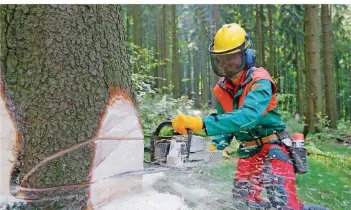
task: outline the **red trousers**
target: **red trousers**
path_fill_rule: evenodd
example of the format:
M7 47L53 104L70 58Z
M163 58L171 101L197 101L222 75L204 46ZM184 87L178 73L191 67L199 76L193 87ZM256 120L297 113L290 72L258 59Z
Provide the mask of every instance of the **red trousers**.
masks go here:
M295 178L294 169L289 154L284 146L281 146L277 144L265 144L258 153L251 157L243 159L244 158L239 158L237 166L237 172L235 173L233 193L234 202L240 202L249 206L264 203L260 196L261 192L265 187L269 201L269 205L275 209L290 210L290 209L297 210L303 205L298 202L295 185Z

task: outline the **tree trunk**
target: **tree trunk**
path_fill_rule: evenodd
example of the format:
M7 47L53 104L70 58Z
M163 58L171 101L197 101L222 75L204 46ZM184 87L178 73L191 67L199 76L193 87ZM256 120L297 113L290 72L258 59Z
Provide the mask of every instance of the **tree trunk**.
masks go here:
M264 6L262 5L260 5L260 37L261 35L260 42L260 47L261 53L260 51L261 57L261 65L266 68L265 57L265 33L263 33L264 29L264 12L263 10Z
M260 6L258 5L256 5L256 46L256 65L257 67L261 67L262 66L262 62L261 45L261 21L260 10Z
M143 139L136 112L132 103L131 74L121 8L117 5L1 5L1 57L0 104L6 103L16 132L10 135L16 143L16 154L11 175L11 193L16 197L30 201L31 205L44 209L84 209L90 206L94 208L97 203L101 204L119 190L121 182L102 186L100 181L104 179L105 185L108 177L131 170L140 170L143 166ZM129 119L124 116L116 117L111 109L120 109L120 105L128 113ZM129 148L129 152L135 152L133 160L128 157L123 147ZM124 163L119 167L117 161L111 166L111 156L114 161L118 160ZM118 122L125 126L117 130L118 125L110 122ZM1 128L10 125L1 124Z
M279 81L280 93L285 94L287 93L285 87L285 81L284 83L286 75L285 62L280 62L278 66L279 68L278 67L279 75ZM287 52L286 54L287 49L284 47L283 46L282 53L283 54L282 57L283 59L281 60L286 61L287 59L287 54L286 56ZM285 45L287 44L285 40L284 42L285 42L284 46ZM285 99L286 101L286 98Z
M173 91L173 97L176 98L180 97L180 79L182 72L180 71L180 67L178 59L178 49L177 32L176 9L176 5L170 5L171 13L172 25L171 23L172 29L172 85L174 86Z
M320 54L320 39L318 23L318 5L306 5L305 14L305 47L306 77L306 83L307 105L306 128L305 133L309 132L313 133L316 132L317 115L322 113L322 109L321 86L321 77Z
M351 66L350 64L346 64L346 69L348 69L348 73L346 73L346 80L348 85L347 86L345 93L345 100L344 98L345 106L345 118L344 116L345 121L348 121L348 119L351 123L351 104L350 106L351 100L351 72L350 68ZM348 53L349 55L351 54L349 53Z
M335 96L334 85L335 81L333 78L333 66L334 62L333 61L332 38L331 21L331 17L329 13L329 6L324 4L322 6L322 29L323 49L324 71L325 93L326 111L329 119L331 128L336 128L336 110L335 103L336 105Z
M156 41L156 57L158 61L161 61L163 57L162 53L163 51L162 46L161 31L162 31L160 19L160 10L158 5L155 5L155 17L156 29L155 33ZM159 79L157 79L156 83L156 87L159 88L163 86L164 84L164 83L161 79L162 77L163 79L162 72L162 66L159 65L157 68L157 76Z
M268 5L268 10L269 28L269 56L268 65L268 69L267 69L272 76L274 75L274 52L273 35L273 29L272 12L272 5Z
M200 65L199 61L200 57L199 54L200 54L198 50L195 49L194 52L194 72L193 76L194 86L194 90L195 108L200 108L201 106L201 99L199 93L200 80L199 76L201 72L200 69Z
M131 20L130 15L130 11L129 7L125 7L126 24L126 40L129 41L130 41L129 39L130 37L129 38L130 30L130 18Z
M196 66L194 65L195 57L194 59L195 55L196 54L191 55L191 51L189 50L188 54L189 62L188 68L186 70L186 74L187 82L184 84L187 84L187 94L189 99L191 99L193 98L192 91L193 93L192 84L193 79L192 76L192 69Z
M169 6L167 5L163 5L163 41L164 39L163 46L163 53L164 59L166 63L164 70L165 74L165 85L168 86L171 84L171 68L169 60L170 60L170 52L169 33L169 26L168 22L169 10ZM168 90L167 93L170 93Z
M220 5L211 5L212 11L212 28L211 26L212 31L211 34L213 38L220 27L219 23L220 15ZM219 78L214 72L211 66L211 89L216 85L219 79ZM211 106L214 110L217 106L217 101L215 96L211 90Z
M141 47L141 31L140 18L141 14L140 5L136 4L134 4L132 5L133 23L133 40L134 44Z
M209 86L207 68L207 50L206 33L207 35L206 29L207 21L206 23L205 7L206 6L203 5L199 6L199 15L201 23L200 36L200 58L201 64L200 62L201 74L201 81L202 85L201 94L201 103L205 105L207 107L209 103Z
M297 100L298 112L300 116L304 116L304 106L303 87L303 72L301 68L301 64L300 60L302 56L301 45L299 40L298 37L295 37L296 43L295 63L296 67L297 77L297 83L296 81L297 87Z
M341 100L340 93L341 89L340 86L340 82L336 83L336 108L337 120L340 120L341 118ZM340 65L338 60L335 56L334 58L335 66L336 77L336 81L341 81L340 78Z

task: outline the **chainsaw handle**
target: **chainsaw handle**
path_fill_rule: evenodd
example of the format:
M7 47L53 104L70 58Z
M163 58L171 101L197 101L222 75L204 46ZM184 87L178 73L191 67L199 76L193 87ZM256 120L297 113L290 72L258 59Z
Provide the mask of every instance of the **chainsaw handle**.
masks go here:
M166 120L168 121L165 121L160 124L159 125L156 129L154 133L153 132L153 136L159 136L160 132L164 127L168 127L168 126L172 127L172 121L170 120Z
M187 146L187 158L189 158L190 152L191 143L192 137L192 130L187 128L188 137Z

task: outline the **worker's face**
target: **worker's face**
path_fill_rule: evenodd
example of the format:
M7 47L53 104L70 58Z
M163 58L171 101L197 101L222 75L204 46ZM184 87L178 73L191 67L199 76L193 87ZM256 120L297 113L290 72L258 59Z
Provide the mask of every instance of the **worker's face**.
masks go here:
M233 54L223 55L219 56L220 65L221 65L226 75L231 75L235 74L240 67L242 63L242 53L240 52L238 52Z

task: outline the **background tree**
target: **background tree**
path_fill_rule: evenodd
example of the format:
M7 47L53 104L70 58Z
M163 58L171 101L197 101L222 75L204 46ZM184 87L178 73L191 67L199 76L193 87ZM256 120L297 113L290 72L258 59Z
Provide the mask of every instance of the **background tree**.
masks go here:
M206 11L206 7L204 5L200 5L197 9L198 9L198 15L200 18L200 50L200 55L201 83L201 104L204 104L207 108L209 104L208 102L209 100L209 95L208 68L207 62L208 58L208 54L207 47L208 45L206 41L206 34L208 34L206 29L207 23L205 9Z
M172 29L172 85L174 86L173 91L173 96L177 98L181 96L181 85L182 71L179 64L178 53L178 45L177 26L176 6L171 4L171 15L172 25L171 23Z
M141 46L141 27L140 23L141 11L140 5L135 4L135 5L132 6L133 22L133 41L135 45L140 46Z
M274 52L273 35L273 26L272 13L272 9L273 5L267 5L268 11L268 20L269 24L268 31L268 36L269 50L268 67L267 69L272 76L274 76Z
M318 24L318 13L319 5L306 5L305 16L305 43L306 41L305 49L306 71L306 77L307 99L306 128L305 133L310 132L314 133L316 130L316 125L319 119L316 117L322 113L321 82L320 49L320 44Z
M328 117L330 120L330 128L336 128L336 116L335 99L334 84L335 84L333 76L333 66L334 66L332 46L332 41L331 18L329 10L329 5L323 4L321 13L322 21L322 31L323 49L324 73L325 77L324 81L325 85L326 112Z
M208 37L214 37L216 33L220 28L221 26L219 22L220 18L220 5L210 5L211 11L211 17L212 23L210 26L210 36ZM219 78L210 68L211 75L211 80L210 87L214 87L217 83L219 79ZM211 105L213 109L215 109L217 104L217 101L215 95L210 92L211 94ZM213 67L209 67L211 68ZM212 89L211 90L212 92Z
M165 85L168 86L171 84L171 66L169 61L170 59L170 46L169 37L170 39L169 30L169 7L171 6L167 5L163 5L162 9L163 15L163 47L163 58L166 62L166 64L164 70Z

